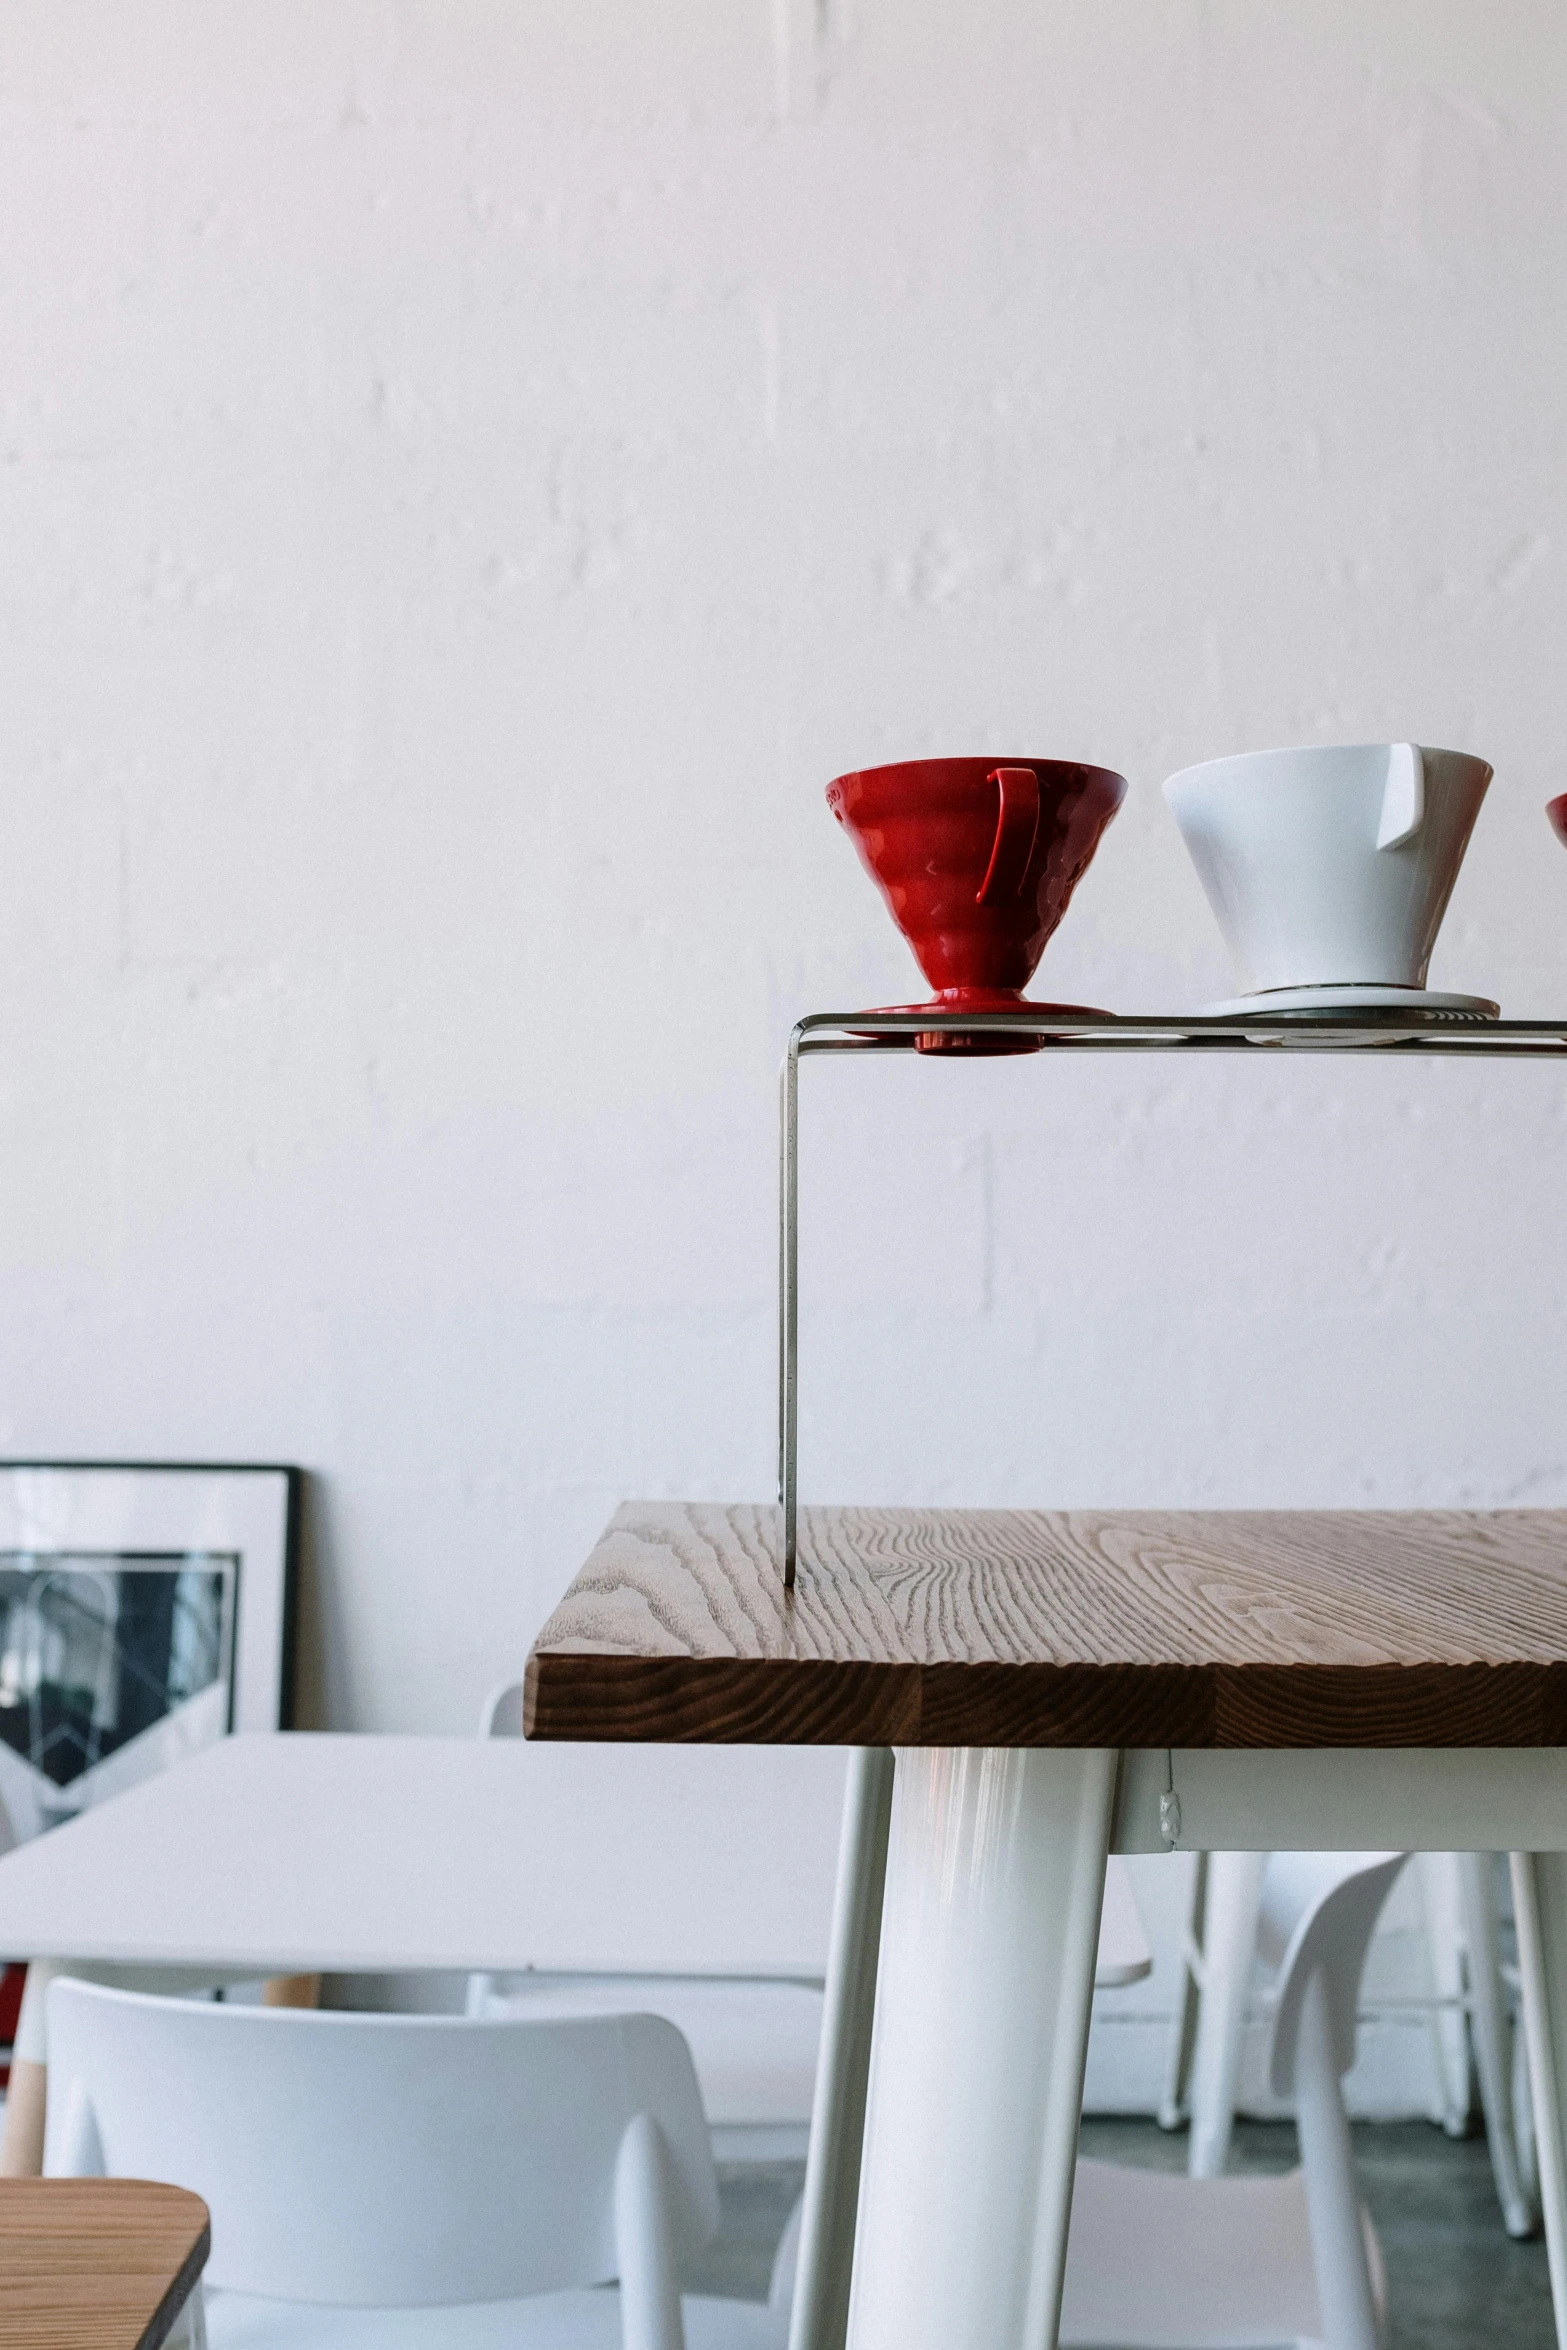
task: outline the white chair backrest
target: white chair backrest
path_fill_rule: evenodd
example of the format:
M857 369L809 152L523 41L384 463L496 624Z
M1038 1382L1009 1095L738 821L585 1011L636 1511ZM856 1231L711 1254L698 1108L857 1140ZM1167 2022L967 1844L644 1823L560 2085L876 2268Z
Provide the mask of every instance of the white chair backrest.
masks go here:
M523 1737L524 1682L519 1679L502 1683L492 1690L484 1702L481 1712L478 1733L480 1737Z
M1302 2007L1309 1981L1320 1974L1324 1986L1334 2076L1340 2078L1354 2063L1359 1992L1369 1946L1381 1909L1408 1854L1384 1853L1274 1855L1264 1887L1264 1904L1278 1927L1281 1912L1295 1911L1278 1979L1269 2068L1273 2090L1284 2097L1294 2094Z
M206 2199L212 2214L211 2284L280 2298L383 2306L479 2302L610 2281L625 2263L627 2204L650 2174L667 2210L673 2255L708 2239L719 2214L707 2127L687 2045L670 2024L643 2014L544 2022L251 2008L137 1994L61 1979L49 1991L50 2095L44 2170L51 2176L103 2172L185 2184Z

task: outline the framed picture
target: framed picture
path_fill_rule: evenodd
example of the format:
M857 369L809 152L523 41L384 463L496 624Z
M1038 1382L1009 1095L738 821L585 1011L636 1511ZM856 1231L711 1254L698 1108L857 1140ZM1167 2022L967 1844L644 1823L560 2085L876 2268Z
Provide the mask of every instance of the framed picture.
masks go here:
M290 1726L300 1474L289 1467L11 1461L0 1465L0 1846L27 1839L233 1730L275 1730Z

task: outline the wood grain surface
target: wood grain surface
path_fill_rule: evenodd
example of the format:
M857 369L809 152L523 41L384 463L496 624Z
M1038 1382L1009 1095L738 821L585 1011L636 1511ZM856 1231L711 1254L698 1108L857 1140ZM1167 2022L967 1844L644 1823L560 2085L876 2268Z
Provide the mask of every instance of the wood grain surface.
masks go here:
M0 2340L7 2350L158 2350L193 2288L210 2249L208 2212L200 2197L176 2187L126 2179L0 2179Z
M1540 1746L1567 1742L1567 1511L1425 1512L1117 1512L816 1508L802 1511L797 1588L783 1591L778 1510L771 1506L654 1502L624 1504L539 1636L528 1663L526 1729L531 1738L721 1742L1176 1746Z

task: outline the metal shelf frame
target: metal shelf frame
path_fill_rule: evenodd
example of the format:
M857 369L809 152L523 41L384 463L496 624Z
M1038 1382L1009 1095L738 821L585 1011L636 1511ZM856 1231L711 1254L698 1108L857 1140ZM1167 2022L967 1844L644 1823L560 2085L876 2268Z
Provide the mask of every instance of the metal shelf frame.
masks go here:
M1247 1012L1213 1016L1135 1016L1027 1008L1001 1013L948 1012L916 1008L807 1015L792 1030L782 1070L779 1259L779 1497L782 1509L785 1588L794 1587L797 1555L798 1483L798 1274L799 1070L802 1057L822 1053L913 1051L921 1034L990 1035L1030 1039L1041 1052L1366 1053L1405 1057L1558 1059L1567 1065L1567 1020L1521 1021L1379 1009L1328 1014Z

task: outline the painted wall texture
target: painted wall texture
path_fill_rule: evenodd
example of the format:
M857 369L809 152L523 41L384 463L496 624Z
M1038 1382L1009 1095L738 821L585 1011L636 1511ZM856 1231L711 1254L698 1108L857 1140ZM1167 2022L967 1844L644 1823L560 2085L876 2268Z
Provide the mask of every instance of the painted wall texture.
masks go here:
M1410 737L1482 750L1498 769L1432 974L1529 1015L1567 999L1567 863L1540 814L1564 773L1567 17L1545 0L1354 5L678 0L661 7L414 0L13 0L0 23L0 1445L13 1454L297 1459L319 1477L306 1634L305 1718L361 1728L466 1729L623 1494L766 1495L773 1470L775 1065L802 1010L907 998L914 970L821 798L842 767L947 748L1077 755L1124 767L1134 788L1042 969L1039 992L1125 1008L1180 1010L1230 991L1225 956L1157 785L1191 759L1281 741ZM806 1073L803 1487L817 1498L1089 1503L1567 1503L1567 1085L1556 1072L1270 1063L814 1067Z

